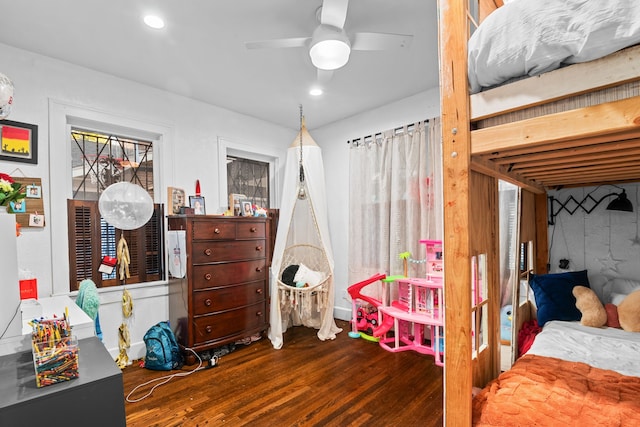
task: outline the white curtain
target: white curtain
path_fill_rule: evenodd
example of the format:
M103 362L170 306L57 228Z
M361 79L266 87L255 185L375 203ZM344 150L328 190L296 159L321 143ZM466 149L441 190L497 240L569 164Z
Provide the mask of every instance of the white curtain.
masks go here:
M442 240L442 150L439 117L430 120L350 142L349 263L349 283L355 283L378 273L393 275L404 274L404 266L399 254L410 251L413 262L408 263L410 277L422 277L426 275L424 260L426 255L424 246L418 242L422 239ZM363 293L380 298L379 289L368 287Z
M499 245L500 257L500 261L501 307L512 304L513 292L519 278L518 276L519 270L516 265L516 257L518 249L517 245L519 224L518 220L519 188L514 185L504 181L499 181L499 233L500 241Z

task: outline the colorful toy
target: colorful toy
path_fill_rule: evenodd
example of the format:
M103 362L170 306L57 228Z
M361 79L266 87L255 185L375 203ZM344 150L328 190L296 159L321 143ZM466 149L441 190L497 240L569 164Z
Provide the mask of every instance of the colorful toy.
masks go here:
M512 331L512 306L513 305L509 304L502 307L500 313L501 335L501 340L506 341L511 341Z
M365 280L352 285L347 289L352 299L352 331L348 332L351 338L358 338L362 336L360 330L363 325L362 319L359 322L358 315L359 308L358 305L358 300L366 301L372 306L376 308L376 314L377 312L377 307L381 306L381 301L369 296L363 295L360 292L362 288L377 281L385 278L386 274L376 274Z
M374 330L378 328L378 309L368 304L365 306L361 306L357 308L357 321L356 328L360 335L360 337L370 341L378 342L380 339L374 336Z
M426 258L423 262L427 263L426 278L411 278L404 276L387 276L383 274L376 274L347 288L352 299L353 309L352 330L348 335L353 338L363 337L367 339L376 340L383 349L392 352L411 350L424 354L433 355L435 364L443 367L444 343L444 314L443 293L444 289L443 276L442 242L433 240L419 240L426 247ZM361 294L361 289L377 281L382 283L382 300ZM372 316L373 311L365 313L362 306L358 306L358 300L365 301L374 307L378 318L374 320ZM410 252L405 252L399 255L404 263L404 270L407 274ZM390 301L392 293L390 287L395 284L398 288L397 300ZM363 331L372 332L372 338ZM393 329L393 334L389 334Z

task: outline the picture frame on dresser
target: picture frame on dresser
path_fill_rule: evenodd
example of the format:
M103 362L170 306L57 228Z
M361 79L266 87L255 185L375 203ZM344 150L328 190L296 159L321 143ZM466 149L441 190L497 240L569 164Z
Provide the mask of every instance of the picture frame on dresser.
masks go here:
M241 207L242 207L241 211L241 215L246 217L250 217L253 216L253 208L251 202L248 200L243 200L241 203Z
M194 210L194 214L197 215L206 215L206 213L205 200L203 196L189 196L189 201L190 207Z
M181 208L185 207L186 203L185 190L181 188L173 187L167 187L167 203L168 207L167 212L168 215L177 215L181 214Z

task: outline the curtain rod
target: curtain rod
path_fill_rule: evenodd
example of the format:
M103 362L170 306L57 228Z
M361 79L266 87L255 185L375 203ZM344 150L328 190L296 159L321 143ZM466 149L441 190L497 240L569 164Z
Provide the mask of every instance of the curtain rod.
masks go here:
M406 132L409 133L413 131L416 125L429 123L429 119L424 119L424 120L402 126L391 129L383 132L379 132L363 137L359 138L355 138L351 140L347 140L347 144L355 143L359 143L360 141L365 142L377 141L381 140L384 134L390 132L395 136L404 133L406 128Z

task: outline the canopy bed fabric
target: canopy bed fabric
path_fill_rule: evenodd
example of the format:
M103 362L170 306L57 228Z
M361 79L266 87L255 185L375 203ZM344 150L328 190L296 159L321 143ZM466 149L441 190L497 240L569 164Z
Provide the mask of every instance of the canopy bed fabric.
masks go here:
M268 334L274 348L279 349L283 346L283 334L288 327L302 325L318 329L317 335L320 340L335 339L337 333L343 330L336 325L333 315L334 303L334 261L329 235L324 170L321 150L302 123L299 135L288 150L285 168L283 192L276 237L270 271L271 282L270 328ZM299 197L301 183L300 174L301 165L304 172L304 198ZM286 275L285 270L294 272L289 280L282 280Z

